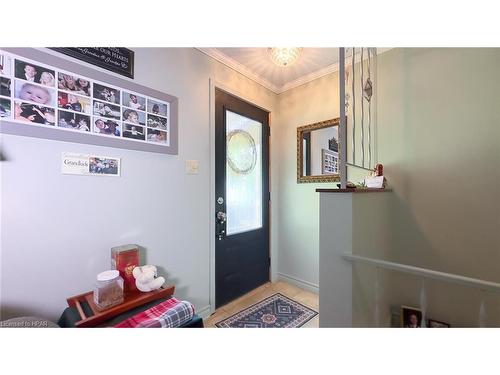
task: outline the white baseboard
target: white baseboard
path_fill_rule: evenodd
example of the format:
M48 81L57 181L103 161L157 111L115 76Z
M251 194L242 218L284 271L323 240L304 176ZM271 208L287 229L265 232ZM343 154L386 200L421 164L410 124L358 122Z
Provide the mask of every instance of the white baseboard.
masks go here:
M210 316L211 312L210 311L210 305L208 305L200 309L198 309L196 310L196 314L202 318L203 319L204 319Z
M319 294L319 285L300 279L289 275L278 272L278 280L281 280L287 282L300 288L314 293Z

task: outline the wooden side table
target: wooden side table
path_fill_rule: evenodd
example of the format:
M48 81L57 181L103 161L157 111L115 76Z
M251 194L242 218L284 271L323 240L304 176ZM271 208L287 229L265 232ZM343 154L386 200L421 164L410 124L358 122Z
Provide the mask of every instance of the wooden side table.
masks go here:
M71 297L67 299L68 306L76 308L79 314L81 319L75 323L76 327L95 327L108 320L139 306L161 299L170 298L173 296L176 286L170 285L151 292L143 292L137 291L124 294L124 299L123 303L116 305L105 310L99 311L93 300L93 291ZM86 315L82 306L83 303L88 304L93 314L89 316Z

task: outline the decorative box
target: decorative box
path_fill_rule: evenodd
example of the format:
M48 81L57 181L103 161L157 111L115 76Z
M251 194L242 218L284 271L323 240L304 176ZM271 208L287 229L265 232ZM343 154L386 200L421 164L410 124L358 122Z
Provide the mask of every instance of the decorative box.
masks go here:
M124 291L127 292L137 291L137 288L135 284L135 279L132 273L133 269L139 265L139 249L137 245L133 244L124 245L111 248L111 269L115 269L119 271L120 276L124 279Z

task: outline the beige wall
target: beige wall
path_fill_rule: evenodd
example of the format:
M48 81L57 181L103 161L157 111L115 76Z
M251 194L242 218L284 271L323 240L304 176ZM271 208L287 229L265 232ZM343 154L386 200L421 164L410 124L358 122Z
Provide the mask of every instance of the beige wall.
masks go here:
M392 260L482 279L500 282L500 105L500 71L500 49L395 49L379 56L378 63L378 126L379 160L384 163L387 176L394 190L393 214L394 232L394 247L390 256ZM475 325L478 319L480 293L461 287L450 287L441 283L427 282L429 315L459 325ZM394 274L389 295L393 296L391 302L418 304L421 280L404 283ZM500 325L498 298L486 294L487 325Z
M367 250L366 254L386 256L389 260L500 282L499 266L500 262L500 108L500 49L393 49L378 56L377 67L378 160L384 164L386 176L394 190L390 213L392 217L392 248ZM314 188L333 186L329 184L310 185L295 183L295 132L297 126L328 119L338 115L338 76L332 74L280 95L277 132L280 168L277 176L279 189L279 272L312 283L317 283L318 251L318 198ZM426 282L428 313L439 320L449 321L456 325L477 325L480 293L464 288ZM389 304L419 304L422 281L387 273L380 276L384 281L382 320L388 322ZM495 299L486 294L486 324L500 325L500 308ZM363 174L349 169L349 178L357 182ZM368 299L372 291L364 290Z

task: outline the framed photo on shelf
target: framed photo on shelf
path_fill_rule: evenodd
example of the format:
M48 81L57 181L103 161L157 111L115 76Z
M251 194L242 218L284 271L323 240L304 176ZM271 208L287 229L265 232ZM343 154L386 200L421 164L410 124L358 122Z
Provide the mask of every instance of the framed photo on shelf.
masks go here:
M450 328L450 324L448 323L443 322L431 319L428 319L427 322L427 328Z
M422 328L422 317L423 315L422 310L414 307L405 306L401 306L401 326L404 328Z

